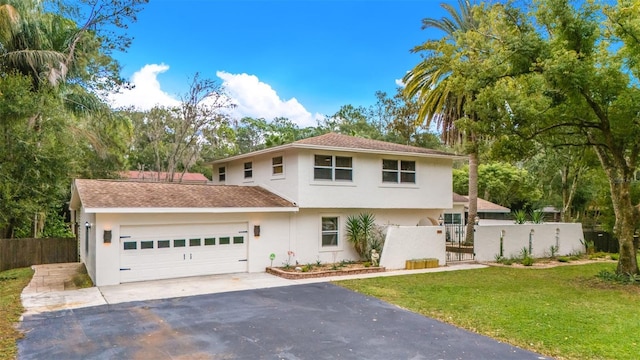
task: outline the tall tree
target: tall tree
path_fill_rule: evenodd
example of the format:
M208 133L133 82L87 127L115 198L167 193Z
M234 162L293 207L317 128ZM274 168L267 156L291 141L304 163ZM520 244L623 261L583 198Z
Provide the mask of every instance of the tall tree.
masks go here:
M541 0L536 2L533 14L525 19L516 8L502 5L492 6L493 16L483 19L483 26L494 28L492 33L477 33L492 48L488 48L495 65L490 76L502 73L500 80L494 83L487 83L478 97L483 99L483 103L508 104L508 111L503 112L500 122L514 133L530 140L544 134L555 136L558 142L554 145L572 147L590 147L596 154L609 183L609 193L615 216L614 232L619 242L621 252L616 272L623 274L638 274L637 251L638 244L634 242L634 233L638 226L638 211L634 203L631 190L640 155L640 90L637 86L640 79L640 27L637 20L638 2L623 0L611 5L603 5L592 2L571 2L564 0ZM468 74L467 82L480 82L487 77L488 67Z
M134 156L139 162L132 166L142 166L155 172L168 172L167 181L173 181L175 173L186 172L201 159L200 155L203 148L221 140L220 135L225 135L231 124L226 112L232 105L229 99L224 93L224 89L215 81L208 79L203 79L196 73L191 81L188 91L182 96L180 105L170 108L158 106L140 114L132 114L136 128L137 140L133 150Z
M413 49L413 52L425 54L423 60L407 73L403 80L406 85L405 90L408 97L417 97L420 108L418 115L420 121L424 121L428 128L433 120L440 131L444 143L448 144L464 142L469 159L469 221L467 225L466 238L467 242L473 242L473 220L477 215L478 177L479 153L478 135L470 127L466 127L458 121L465 118L472 122L477 121L477 116L473 113L468 112L465 106L468 101L473 101L474 94L458 87L450 77L454 70L450 57L459 45L456 41L459 35L475 28L476 24L473 15L471 2L467 0L458 0L458 8L446 3L440 5L447 11L449 17L445 17L440 19L428 18L423 19L423 29L434 28L444 32L444 36L439 40L429 40Z

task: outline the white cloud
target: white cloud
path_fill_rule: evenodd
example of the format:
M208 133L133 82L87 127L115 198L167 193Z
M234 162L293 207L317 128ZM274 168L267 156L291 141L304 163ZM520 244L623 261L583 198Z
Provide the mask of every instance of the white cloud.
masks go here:
M223 85L228 95L237 106L232 110L232 115L238 118L246 117L263 118L269 121L276 117L285 117L302 127L311 126L316 126L316 120L324 118L320 113L312 114L302 106L295 97L288 100L281 99L276 92L270 85L260 81L257 76L244 73L242 74L233 74L223 71L219 71L215 74L223 81Z
M405 85L405 84L402 79L395 79L395 84L399 87L403 87L404 89Z
M245 117L263 118L269 121L276 117L285 117L302 127L315 126L317 121L325 117L319 113L313 114L308 111L294 98L287 100L282 100L270 85L260 81L255 75L244 74L233 74L218 70L216 74L223 82L223 86L232 103L237 105L230 114L238 119ZM117 93L111 93L106 96L113 108L132 106L141 110L147 110L156 105L175 106L180 104L179 100L162 90L158 75L168 71L170 66L164 64L147 64L132 75L129 81L135 87L131 89L122 89Z
M159 74L163 73L169 70L169 66L164 64L148 64L133 74L129 82L135 87L131 89L122 89L117 93L112 93L107 96L108 100L111 104L115 108L132 106L141 110L147 110L156 105L169 106L179 105L180 101L163 91L157 78Z

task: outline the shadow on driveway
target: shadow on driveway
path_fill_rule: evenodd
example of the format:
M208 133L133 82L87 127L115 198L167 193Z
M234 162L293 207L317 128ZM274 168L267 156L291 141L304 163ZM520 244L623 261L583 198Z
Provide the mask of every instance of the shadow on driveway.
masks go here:
M544 357L422 316L399 308L371 297L365 296L328 283L284 287L100 306L26 316L20 326L26 336L18 342L19 359L187 359L472 359L544 359Z

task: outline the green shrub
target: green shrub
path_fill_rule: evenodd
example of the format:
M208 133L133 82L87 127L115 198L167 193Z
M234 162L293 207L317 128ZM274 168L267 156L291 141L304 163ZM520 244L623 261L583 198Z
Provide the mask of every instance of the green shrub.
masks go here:
M512 215L516 224L524 224L526 221L527 215L525 211L521 209L522 210L518 210L512 213Z
M612 261L613 260L619 260L619 254L617 253L613 253L609 254L609 255Z
M569 257L565 256L561 256L560 258L559 256L557 260L560 262L567 263L571 261L571 259Z
M534 264L535 260L531 257L526 257L522 259L522 264L525 266L532 266Z

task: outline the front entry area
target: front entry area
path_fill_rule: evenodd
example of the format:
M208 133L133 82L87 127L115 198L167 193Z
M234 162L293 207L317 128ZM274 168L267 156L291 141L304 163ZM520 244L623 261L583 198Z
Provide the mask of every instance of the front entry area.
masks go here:
M215 274L248 272L247 253L247 235L248 225L245 221L240 223L165 225L133 225L120 227L120 279L122 283L129 282Z

